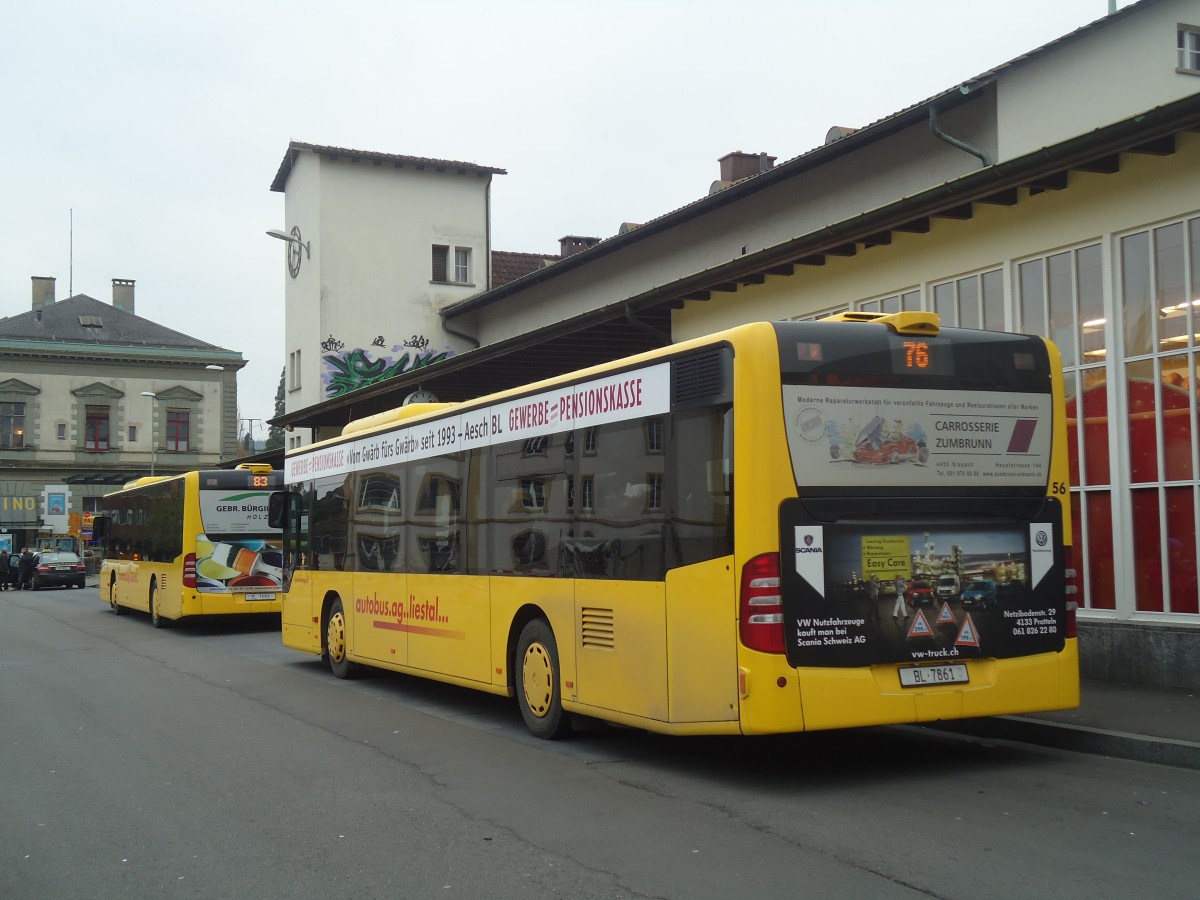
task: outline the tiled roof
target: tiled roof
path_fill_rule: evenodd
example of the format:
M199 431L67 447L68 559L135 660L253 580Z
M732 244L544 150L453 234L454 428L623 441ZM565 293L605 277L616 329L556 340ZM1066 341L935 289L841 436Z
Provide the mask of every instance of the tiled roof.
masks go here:
M110 346L147 346L164 348L230 352L225 349L178 332L83 294L79 294L34 310L0 319L0 340L82 343Z
M497 287L516 280L561 259L559 255L551 255L505 251L493 251L491 255L492 273L492 288Z
M452 170L460 174L471 172L487 174L507 174L506 170L467 162L359 150L291 141L269 190L280 192L284 191L297 151L308 151L332 157L344 157L354 160L366 160L378 165L390 164L397 168L409 167L433 169L440 172Z

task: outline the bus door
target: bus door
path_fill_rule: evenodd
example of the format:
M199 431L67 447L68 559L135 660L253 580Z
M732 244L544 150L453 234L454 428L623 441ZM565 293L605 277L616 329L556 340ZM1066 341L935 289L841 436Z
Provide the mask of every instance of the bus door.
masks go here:
M282 528L282 544L281 589L283 596L281 619L284 645L304 648L320 641L320 623L314 621L312 579L316 558L310 541L308 508L309 494L300 490L289 490L272 493L269 503L268 523L273 528Z

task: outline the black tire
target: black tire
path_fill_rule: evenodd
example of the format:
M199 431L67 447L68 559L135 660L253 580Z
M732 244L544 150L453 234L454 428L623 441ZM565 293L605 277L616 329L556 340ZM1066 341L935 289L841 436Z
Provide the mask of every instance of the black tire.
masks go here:
M124 608L117 603L116 598L116 580L115 575L110 576L109 591L109 596L108 601L114 614L119 616L124 614Z
M549 740L564 736L571 731L571 720L561 707L561 677L556 641L549 623L543 619L534 619L525 625L518 640L512 670L516 678L515 691L522 716L528 730L536 737Z
M346 619L341 598L335 598L330 608L325 630L325 652L326 660L333 675L340 679L350 678L354 667L347 657L346 634Z
M153 581L151 587L149 602L151 622L154 628L158 629L162 629L167 627L169 623L160 613L158 598L159 592L157 582Z

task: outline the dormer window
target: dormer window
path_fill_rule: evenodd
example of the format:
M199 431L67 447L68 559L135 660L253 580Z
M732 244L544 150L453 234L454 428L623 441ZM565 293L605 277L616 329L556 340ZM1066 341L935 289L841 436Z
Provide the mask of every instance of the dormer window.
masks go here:
M84 327L99 328L103 327L101 317L93 315L80 315L78 317L80 325Z

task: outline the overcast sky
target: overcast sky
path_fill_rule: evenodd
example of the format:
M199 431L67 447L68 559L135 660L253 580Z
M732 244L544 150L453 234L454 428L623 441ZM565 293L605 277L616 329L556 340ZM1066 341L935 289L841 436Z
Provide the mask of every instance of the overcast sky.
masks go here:
M717 159L730 151L767 152L783 162L819 146L831 125L860 126L900 110L1105 15L1108 0L831 0L535 2L315 2L290 0L43 2L6 5L0 16L0 86L4 139L0 141L0 317L30 310L32 275L57 277L57 299L79 292L110 303L112 277L136 279L136 314L243 355L249 362L239 377L240 413L263 439L285 357L282 339L285 246L263 232L284 226L284 195L268 191L290 139L381 152L468 161L508 170L493 186L493 236L495 249L556 254L563 234L612 236L623 221L644 222L701 198L719 174Z

